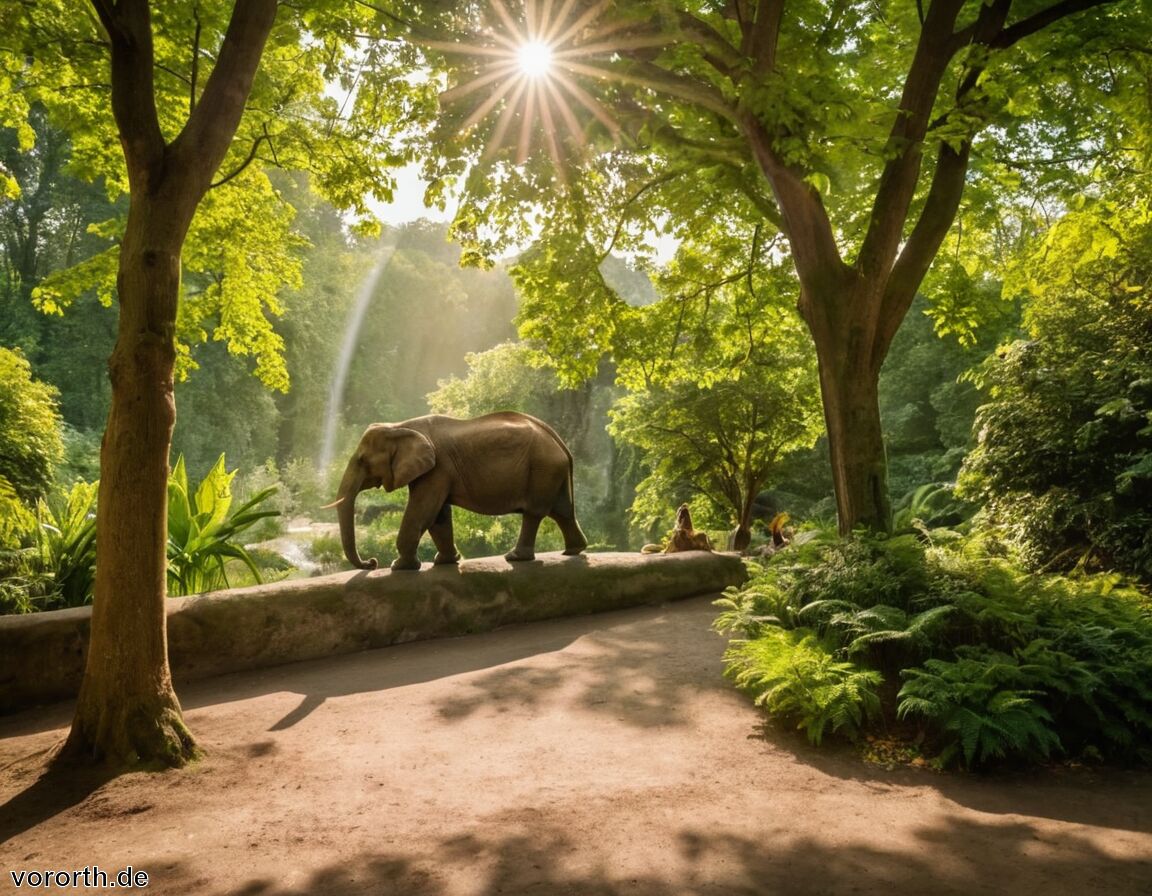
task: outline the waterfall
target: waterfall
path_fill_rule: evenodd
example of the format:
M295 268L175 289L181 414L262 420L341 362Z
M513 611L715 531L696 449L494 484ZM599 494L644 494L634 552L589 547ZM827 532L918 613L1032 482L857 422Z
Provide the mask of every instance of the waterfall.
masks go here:
M396 249L394 242L383 246L375 264L360 286L349 312L340 349L337 356L332 380L330 385L326 409L322 443L317 462L317 470L322 476L331 463L335 447L336 434L347 377L359 332L365 315L374 295L379 280L388 266Z

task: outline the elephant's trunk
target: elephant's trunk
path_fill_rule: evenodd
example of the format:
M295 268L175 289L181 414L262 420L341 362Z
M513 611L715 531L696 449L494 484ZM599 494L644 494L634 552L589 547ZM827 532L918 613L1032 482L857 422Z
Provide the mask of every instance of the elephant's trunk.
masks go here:
M357 550L354 514L356 497L362 489L365 475L358 458L354 456L350 461L340 484L336 503L342 544L345 555L350 564L357 568L367 570L377 569L377 559L362 560Z

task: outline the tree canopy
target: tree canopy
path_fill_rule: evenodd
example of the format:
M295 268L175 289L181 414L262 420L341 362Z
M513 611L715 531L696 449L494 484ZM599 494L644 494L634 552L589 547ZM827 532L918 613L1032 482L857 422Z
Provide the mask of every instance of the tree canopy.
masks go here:
M614 350L621 308L597 279L594 265L609 249L639 248L655 226L686 238L700 227L696 209L727 207L765 235L783 234L798 278L800 309L816 346L841 527L889 525L886 467L876 391L880 368L898 328L946 239L969 251L961 224L999 190L964 191L970 169L996 185L1010 184L1012 169L1043 168L1058 179L1076 178L1085 160L1127 148L1115 140L1117 117L1139 94L1120 84L1113 60L1147 43L1150 16L1138 2L973 2L940 0L927 4L827 4L818 2L656 3L539 5L529 2L486 6L395 5L404 30L426 49L427 62L444 80L442 111L427 138L430 197L440 197L449 182L460 183L464 198L454 229L479 259L540 232L569 293L525 324L528 335L567 339L586 374L595 356ZM517 66L516 48L532 38L552 46L551 70L531 77ZM966 333L974 313L950 287L941 324Z

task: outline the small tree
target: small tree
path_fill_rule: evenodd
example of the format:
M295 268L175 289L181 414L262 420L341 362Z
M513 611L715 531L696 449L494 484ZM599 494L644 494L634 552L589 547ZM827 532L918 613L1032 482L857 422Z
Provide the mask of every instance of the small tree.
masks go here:
M734 369L729 377L706 383L685 379L676 379L624 397L613 410L610 430L615 437L638 448L651 471L639 486L632 514L647 529L658 518L666 518L684 496L729 520L736 528L734 548L744 551L750 542L754 501L791 451L812 447L820 431L819 397L813 368L803 348L790 354L781 342L775 342L770 350Z
M796 289L795 279L772 245L753 233L750 240L733 221L720 214L681 247L676 259L663 270L656 284L663 298L619 317L620 381L631 391L613 409L611 431L620 440L639 449L651 472L638 487L632 514L645 526L667 516L682 499L692 496L698 508L720 516L736 528L735 548L745 550L750 540L754 502L791 451L812 447L821 431L819 390L815 361L798 318L787 306ZM711 248L727 238L732 251L716 253ZM751 256L736 253L736 245L753 245Z

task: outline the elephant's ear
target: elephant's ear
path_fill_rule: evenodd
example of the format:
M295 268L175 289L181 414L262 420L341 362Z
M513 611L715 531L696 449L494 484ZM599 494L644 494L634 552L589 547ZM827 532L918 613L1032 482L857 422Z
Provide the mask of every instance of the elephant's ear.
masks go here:
M398 428L394 434L395 446L392 460L393 488L399 488L405 486L415 479L431 470L436 463L436 453L432 442L424 435L414 430L406 428Z

